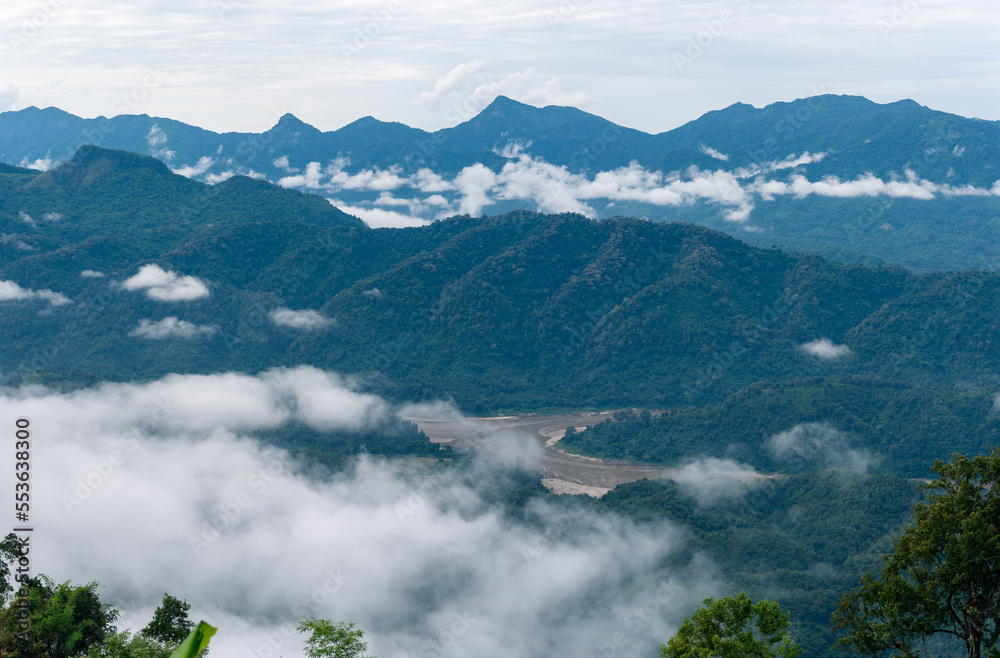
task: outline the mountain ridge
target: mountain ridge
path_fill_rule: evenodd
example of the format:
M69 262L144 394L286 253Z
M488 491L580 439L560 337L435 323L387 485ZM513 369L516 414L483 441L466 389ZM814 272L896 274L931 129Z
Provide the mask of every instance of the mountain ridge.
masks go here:
M756 108L741 102L708 113L676 129L653 135L629 129L575 108L560 106L533 107L502 96L458 125L431 133L365 116L334 131L323 132L286 113L265 133L214 133L166 119L135 115L88 121L62 112L33 109L0 114L0 160L44 169L72 156L79 145L90 143L157 157L175 172L209 183L240 175L266 179L294 189L321 194L361 216L394 225L410 225L458 214L500 214L517 209L583 213L595 218L629 215L702 224L763 247L774 243L791 250L815 252L853 262L897 263L923 271L1000 267L1000 122L973 120L924 108L911 101L878 104L861 97L828 94Z
M88 147L69 169L89 185L25 187L40 177L58 178L59 173L0 173L0 278L26 289L66 294L71 303L39 315L38 302L8 300L0 304L0 319L13 333L0 372L31 372L38 345L55 340L68 348L46 361L42 372L88 372L108 378L131 362L143 376L308 364L374 378L387 395L403 399L452 398L471 411L639 404L657 408L717 402L754 382L864 375L903 382L906 386L961 385L989 393L999 383L1000 359L980 346L1000 343L1000 325L989 310L1000 303L1000 273L917 274L899 267L848 266L813 256L755 247L701 225L620 217L595 221L576 214L546 215L522 211L491 217L459 216L422 227L387 231L369 229L322 199L239 176L210 186L168 172L164 178L109 173L100 162L148 157ZM206 282L212 294L203 300L168 304L109 285L134 275L145 263ZM218 329L205 338L144 341L131 335L139 321L167 316ZM323 331L303 331L275 325L268 314L278 308L313 311L332 323ZM850 354L828 361L805 352L801 346L821 338L846 347ZM105 278L80 277L83 270L102 272Z

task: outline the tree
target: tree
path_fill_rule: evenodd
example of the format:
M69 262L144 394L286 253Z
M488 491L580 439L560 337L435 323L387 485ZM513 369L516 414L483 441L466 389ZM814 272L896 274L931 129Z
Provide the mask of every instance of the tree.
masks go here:
M835 646L862 655L876 656L889 650L910 658L933 636L957 638L964 642L969 658L1000 655L996 645L999 638L1000 604L1000 464L1000 448L994 447L989 454L973 457L955 455L950 463L936 461L933 470L940 476L922 487L927 493L926 501L914 507L914 521L894 544L893 551L884 557L881 573L876 577L865 573L860 586L843 597L833 617L834 627L848 632Z
M133 634L129 631L125 630L108 635L103 642L91 645L86 658L169 658L171 652L161 643L141 633Z
M148 625L143 629L142 633L152 639L163 644L171 651L181 644L195 626L188 616L190 604L165 593L161 604L155 611L152 619Z
M298 627L298 631L303 633L311 631L311 636L306 642L306 654L311 658L375 658L365 656L364 653L367 649L367 643L363 641L363 631L355 627L355 624L342 622L332 623L328 620L311 618L305 618Z
M11 567L21 556L20 542L14 533L10 533L0 541L0 607L3 606L16 590L11 582Z
M793 658L801 654L801 650L788 634L789 614L783 612L776 602L767 600L754 603L744 592L735 597L726 597L716 600L710 598L689 618L685 618L676 634L665 644L660 646L660 658Z
M57 585L50 579L42 575L36 578L31 578L27 584L28 595L26 601L31 624L30 639L26 641L19 637L18 615L20 611L17 606L9 605L0 615L0 656L9 656L21 658L69 658L86 655L91 646L104 640L106 636L114 632L113 623L119 614L111 606L100 602L97 592L98 583L75 587L68 582Z

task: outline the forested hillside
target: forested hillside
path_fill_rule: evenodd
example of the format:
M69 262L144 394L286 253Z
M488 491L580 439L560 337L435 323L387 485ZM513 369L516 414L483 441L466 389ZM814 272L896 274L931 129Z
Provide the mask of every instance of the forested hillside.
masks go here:
M405 399L452 398L469 411L618 406L678 408L718 402L756 382L783 383L805 378L839 379L854 375L926 387L957 386L990 394L997 383L1000 277L986 272L918 275L898 267L848 266L772 249L759 249L702 227L620 218L597 221L574 215L549 216L526 212L476 219L459 217L416 229L373 231L319 199L240 177L211 187L171 174L154 159L86 148L74 161L45 174L0 173L4 194L0 215L4 236L0 279L16 284L0 308L11 347L0 359L8 379L155 377L169 372L255 371L276 365L308 364L364 375L383 393ZM142 322L159 323L167 318L205 329L153 339L135 335ZM191 285L194 296L160 297L135 276L153 265L163 285ZM271 314L281 309L314 314L319 323L279 324ZM828 351L808 347L826 338Z
M455 119L458 124L432 133L367 117L326 133L286 113L266 133L216 133L168 119L139 115L84 119L51 107L0 113L0 162L45 169L71 159L81 145L120 149L156 157L180 174L211 184L242 175L325 196L363 216L395 226L412 225L458 214L495 215L518 209L582 213L594 219L621 215L701 224L754 244L819 254L843 262L899 264L920 271L1000 268L1000 198L999 123L947 114L907 101L879 104L860 97L826 94L756 108L741 102L706 114L678 128L654 135L634 130L571 107L533 107L502 96Z

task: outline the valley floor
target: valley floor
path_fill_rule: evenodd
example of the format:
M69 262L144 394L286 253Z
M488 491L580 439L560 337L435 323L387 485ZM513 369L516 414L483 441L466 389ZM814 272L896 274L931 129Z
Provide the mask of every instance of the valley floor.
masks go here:
M653 465L589 457L569 453L558 449L558 442L571 426L578 431L612 418L612 411L597 412L580 412L555 415L526 415L520 416L443 418L427 417L408 417L432 442L457 446L472 446L501 460L512 462L520 458L526 466L540 470L543 474L542 484L556 494L585 494L599 498L618 485L643 479L672 479L680 470ZM759 475L763 478L777 477L772 475Z

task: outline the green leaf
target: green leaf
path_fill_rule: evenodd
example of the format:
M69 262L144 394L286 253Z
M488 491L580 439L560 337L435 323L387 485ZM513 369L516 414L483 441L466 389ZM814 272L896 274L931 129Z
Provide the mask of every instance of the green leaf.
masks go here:
M170 658L193 658L206 648L212 636L216 633L217 629L206 623L201 621L178 648L171 654Z

